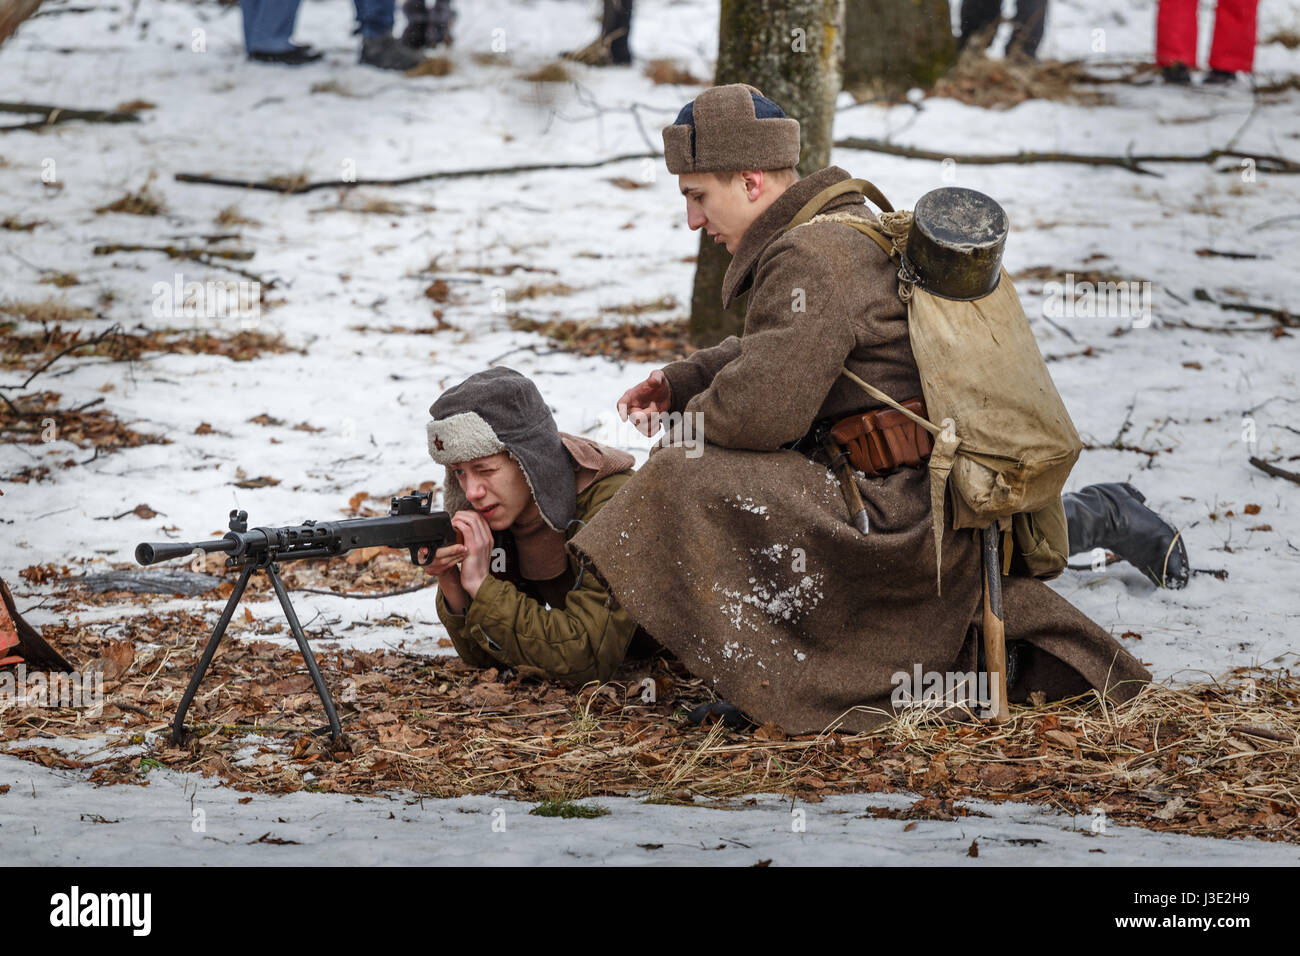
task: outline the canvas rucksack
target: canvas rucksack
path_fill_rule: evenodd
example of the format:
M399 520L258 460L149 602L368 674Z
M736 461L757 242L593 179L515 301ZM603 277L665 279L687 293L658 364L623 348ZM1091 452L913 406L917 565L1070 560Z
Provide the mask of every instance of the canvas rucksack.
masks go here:
M996 523L1015 547L1003 546L1003 569L1048 580L1060 574L1068 557L1067 525L1059 494L1083 446L1049 373L1010 278L1000 266L1001 244L988 261L998 278L992 290L971 299L946 298L924 287L905 254L914 214L897 211L871 182L850 178L824 190L806 204L786 227L786 231L812 222L839 221L870 237L899 267L899 297L907 304L910 341L919 372L929 421L917 415L845 368L843 373L872 396L904 414L935 436L929 464L936 563L940 568L945 500L951 501L953 529L982 529ZM817 215L829 200L848 192L860 192L882 210L879 227L846 212ZM963 189L1000 211L988 197Z

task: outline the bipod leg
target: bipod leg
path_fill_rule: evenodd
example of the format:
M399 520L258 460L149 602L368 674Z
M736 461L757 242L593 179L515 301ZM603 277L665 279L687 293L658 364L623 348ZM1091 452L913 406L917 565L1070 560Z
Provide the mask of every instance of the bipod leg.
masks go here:
M342 741L342 728L331 697L315 659L278 572L278 566L273 562L267 566L267 573L275 590L323 705L329 722L330 733L335 741Z
M185 736L184 721L187 711L208 668L235 610L241 599L255 566L249 565L244 568L212 633L194 673L183 696L174 719L172 737L174 745L182 746Z
M1001 571L998 546L999 530L995 522L982 530L983 578L983 635L986 665L989 676L990 707L988 717L995 723L1004 723L1010 718L1006 684L1006 652L1001 585Z

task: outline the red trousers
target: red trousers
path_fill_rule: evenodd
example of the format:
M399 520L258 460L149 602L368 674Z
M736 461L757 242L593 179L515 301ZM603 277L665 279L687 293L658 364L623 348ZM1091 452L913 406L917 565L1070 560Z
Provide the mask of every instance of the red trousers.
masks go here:
M1253 59L1256 42L1256 15L1258 0L1218 0L1216 7L1213 41L1209 59L1209 68L1231 72L1250 72L1253 67ZM1197 0L1159 0L1157 18L1156 60L1159 67L1181 62L1190 68L1196 65L1197 43Z

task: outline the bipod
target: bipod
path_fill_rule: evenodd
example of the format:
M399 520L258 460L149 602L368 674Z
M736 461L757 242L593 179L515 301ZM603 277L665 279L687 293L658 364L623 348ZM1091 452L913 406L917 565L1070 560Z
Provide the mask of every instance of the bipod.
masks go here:
M329 721L329 726L316 729L313 733L319 735L328 731L336 744L343 744L343 732L333 701L279 574L278 564L272 559L263 564L246 564L220 618L215 626L196 669L183 696L173 723L172 740L178 746L182 746L186 735L184 718L250 579L255 570L263 570L271 581L310 674Z

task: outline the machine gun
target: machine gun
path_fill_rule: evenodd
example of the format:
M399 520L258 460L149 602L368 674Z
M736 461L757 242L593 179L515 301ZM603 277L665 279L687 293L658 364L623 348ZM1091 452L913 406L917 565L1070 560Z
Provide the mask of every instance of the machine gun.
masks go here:
M354 549L381 546L408 549L413 563L422 566L432 563L436 549L461 540L446 511L431 511L432 494L427 492L392 498L390 514L386 516L324 522L306 521L296 526L248 528L246 511L231 510L228 533L219 539L194 543L167 542L139 543L134 554L138 563L145 566L178 557L217 552L227 553L226 566L243 570L212 633L179 706L173 725L172 740L180 746L185 738L184 717L253 573L262 569L275 590L329 720L329 732L335 741L342 741L342 730L336 709L279 574L278 563L294 560L335 557ZM418 560L420 548L428 548L427 561Z

